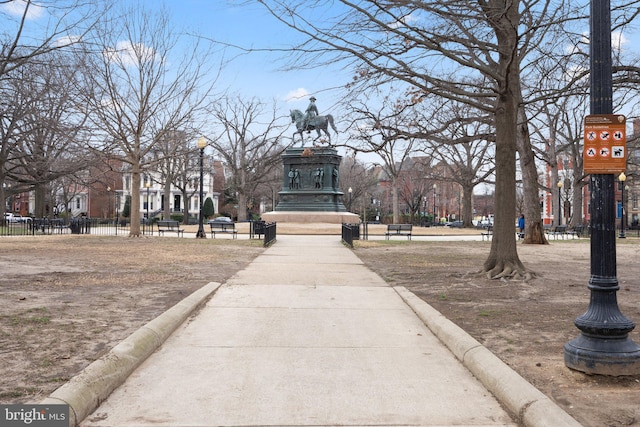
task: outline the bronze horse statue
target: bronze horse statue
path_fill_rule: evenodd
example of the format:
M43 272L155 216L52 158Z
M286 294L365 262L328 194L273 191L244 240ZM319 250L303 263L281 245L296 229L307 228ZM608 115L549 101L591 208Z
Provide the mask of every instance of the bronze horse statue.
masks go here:
M330 143L331 139L328 129L329 124L337 135L338 132L334 124L334 120L331 114L324 116L320 115L311 117L306 128L304 124L305 115L299 110L295 109L290 111L290 115L293 123L295 123L297 129L292 138L295 144L295 135L299 133L303 142L303 132L305 131L316 130L317 136L314 141L321 137L321 130L325 133Z

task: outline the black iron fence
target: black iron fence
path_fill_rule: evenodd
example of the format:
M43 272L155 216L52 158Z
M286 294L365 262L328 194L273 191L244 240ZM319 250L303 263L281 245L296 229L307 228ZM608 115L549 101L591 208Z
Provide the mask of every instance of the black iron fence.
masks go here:
M264 237L264 247L266 247L270 245L276 241L276 222L272 222L274 223L266 223L263 225Z
M264 229L266 222L261 220L257 221L250 221L250 239L256 238L260 238L265 234Z
M342 223L342 241L346 244L353 248L353 240L359 240L360 236L360 229L359 224L352 224Z
M104 235L117 235L128 234L130 231L130 223L128 219L121 219L117 221L115 219L83 218L81 217L68 220L61 218L32 218L24 219L20 222L3 219L0 223L0 236L52 235L55 234L81 234ZM141 221L141 233L146 234L153 234L153 224L143 219Z

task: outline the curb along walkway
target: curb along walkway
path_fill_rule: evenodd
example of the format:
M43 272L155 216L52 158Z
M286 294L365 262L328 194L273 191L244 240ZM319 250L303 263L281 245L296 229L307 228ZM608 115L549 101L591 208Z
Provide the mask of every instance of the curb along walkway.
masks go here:
M439 314L401 288L397 292L363 265L361 261L334 236L279 236L277 242L220 288L198 314L186 322L80 425L87 426L272 426L280 425L319 426L329 425L352 426L517 426L494 396L453 354L425 325L429 317L438 318ZM490 373L473 373L506 395L518 395L519 405L534 407L540 401L542 410L532 411L544 419L539 425L579 425L542 396L526 397L522 391L502 382L519 376L492 379ZM459 332L440 323L436 322L437 334L456 337ZM491 366L494 362L486 350L470 362ZM473 351L483 347L462 333ZM513 414L527 408L513 408L502 402ZM462 349L463 357L472 350Z

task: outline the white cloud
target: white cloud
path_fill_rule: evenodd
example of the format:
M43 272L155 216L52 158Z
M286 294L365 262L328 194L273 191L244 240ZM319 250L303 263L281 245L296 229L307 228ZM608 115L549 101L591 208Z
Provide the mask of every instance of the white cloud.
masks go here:
M628 40L621 32L613 32L611 36L612 36L612 46L613 50L620 51L622 50L623 46L627 44Z
M18 17L22 17L28 4L26 0L14 0L7 3L0 5L0 11L4 12L4 13ZM29 7L26 18L30 20L36 20L40 18L43 14L46 9L32 2Z
M287 102L296 102L300 100L309 96L309 92L304 88L298 88L289 92L284 96L284 100Z
M135 44L128 41L122 41L117 44L116 48L105 51L105 56L111 61L117 62L126 67L131 66L135 66L141 63L152 61L156 59L156 55L153 49L142 44Z
M55 41L55 45L58 47L62 47L72 45L79 42L80 40L80 36L65 36L60 38Z
M408 14L395 22L389 24L389 27L395 29L395 28L399 28L409 24L413 22L419 21L419 18L412 14Z
M581 37L577 45L571 45L567 47L567 52L571 54L576 53L582 51L588 51L588 46L590 42L588 32L584 32ZM625 35L618 31L619 32L612 32L611 36L611 40L612 50L617 51L621 51L624 46L628 44L628 40Z

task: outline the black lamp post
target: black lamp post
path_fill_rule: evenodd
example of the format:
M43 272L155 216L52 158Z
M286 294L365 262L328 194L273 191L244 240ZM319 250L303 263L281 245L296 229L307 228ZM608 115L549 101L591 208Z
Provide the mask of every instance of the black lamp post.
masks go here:
M563 184L561 180L557 182L558 192L558 221L557 225L562 225L562 203L561 196L562 188Z
M626 238L625 229L625 219L626 215L625 204L625 193L624 195L625 187L626 176L623 171L618 178L620 183L621 189L621 225L620 232L618 238Z
M353 191L352 187L350 187L348 188L349 200L349 204L348 211L351 212L352 200L352 195Z
M108 224L110 221L111 203L111 187L109 186L107 186L106 191L107 189L108 201L108 205L107 214Z
M635 327L632 321L626 318L619 309L616 294L619 289L616 273L615 205L615 175L610 174L594 174L590 175L591 197L590 211L591 217L591 275L588 287L591 293L589 305L586 312L574 320L574 324L581 332L579 336L564 345L564 359L566 367L590 374L619 375L629 375L640 374L640 347L627 336ZM612 114L613 108L611 41L611 17L609 0L591 0L590 5L590 88L591 114Z
M433 184L433 223L434 225L437 224L436 217L436 195L437 185L435 184Z
M204 150L206 146L206 140L204 137L200 137L197 142L197 146L200 150L199 169L200 178L199 183L199 226L198 230L196 234L196 238L206 238L206 234L204 230L203 223L203 162Z

